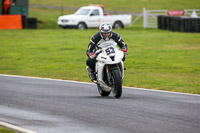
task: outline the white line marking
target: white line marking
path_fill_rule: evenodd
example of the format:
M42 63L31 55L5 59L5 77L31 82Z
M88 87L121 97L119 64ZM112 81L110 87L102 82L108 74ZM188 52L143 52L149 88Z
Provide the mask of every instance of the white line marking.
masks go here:
M3 122L0 121L0 126L4 127L5 128L9 128L7 129L13 130L17 132L24 133L36 133L36 132L29 130L18 127L7 123Z
M176 94L187 95L196 96L200 96L200 95L196 94L185 93L179 92L166 91L162 90L156 90L152 89L140 88L132 87L128 87L124 86L125 88L130 89L138 90L149 91L155 92L168 93Z
M77 83L84 84L95 85L97 84L91 83L78 81L68 80L57 79L47 78L36 77L26 76L12 75L4 74L0 74L0 76L14 77L25 78L39 79L46 80L52 80L57 81L68 82ZM196 94L183 93L179 92L175 92L160 90L156 90L144 88L131 87L123 86L124 88L136 90L150 91L155 92L169 93L176 94L187 95L196 96L200 96L200 95Z

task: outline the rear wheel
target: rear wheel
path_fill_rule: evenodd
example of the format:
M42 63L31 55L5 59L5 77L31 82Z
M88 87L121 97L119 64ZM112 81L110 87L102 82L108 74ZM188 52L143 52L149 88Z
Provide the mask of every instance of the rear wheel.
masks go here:
M104 96L109 96L110 94L110 92L107 92L103 90L100 86L101 85L97 85L98 91L100 95L106 97Z
M87 27L85 23L82 22L78 24L77 28L81 30L86 29L87 29Z
M116 29L122 29L123 28L123 24L121 22L117 21L117 23L116 21L113 27Z
M112 92L114 97L116 98L120 98L122 94L122 82L120 74L120 71L117 69L112 71L113 81L113 88Z

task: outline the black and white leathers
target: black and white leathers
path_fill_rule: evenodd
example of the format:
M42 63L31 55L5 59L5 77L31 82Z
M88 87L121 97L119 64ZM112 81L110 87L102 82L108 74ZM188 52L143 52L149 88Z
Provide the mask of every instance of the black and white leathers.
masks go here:
M87 52L86 50L87 57L88 55L88 58L91 53L95 53L96 47L98 45L102 43L103 42L108 41L112 41L116 42L118 46L122 49L123 49L127 50L127 46L122 39L119 34L115 32L111 32L111 35L109 37L105 38L102 36L101 32L97 32L91 39L89 44L88 47Z

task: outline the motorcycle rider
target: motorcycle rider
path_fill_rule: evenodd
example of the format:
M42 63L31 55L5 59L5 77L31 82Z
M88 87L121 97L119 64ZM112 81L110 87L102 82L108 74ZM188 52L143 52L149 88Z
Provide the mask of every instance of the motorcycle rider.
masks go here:
M99 26L99 30L101 30L95 34L91 39L89 43L88 48L86 52L86 53L88 57L86 63L87 67L86 69L91 80L92 81L96 80L96 77L94 73L95 71L96 54L95 53L97 49L97 46L102 43L108 41L112 41L116 42L121 49L124 53L127 53L127 46L122 39L118 33L112 31L112 26L108 23L103 23ZM123 61L125 60L125 56L124 55Z

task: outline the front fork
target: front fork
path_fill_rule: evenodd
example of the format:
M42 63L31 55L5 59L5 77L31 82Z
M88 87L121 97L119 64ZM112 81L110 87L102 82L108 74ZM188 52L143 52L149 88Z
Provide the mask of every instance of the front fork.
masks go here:
M113 84L112 80L112 76L109 68L107 64L106 66L106 70L108 82L109 86L112 86ZM118 64L116 64L117 68L118 69L120 73L120 78L121 76L121 72L120 68Z
M112 86L112 78L108 65L106 65L106 70L108 82L109 87L110 86Z

